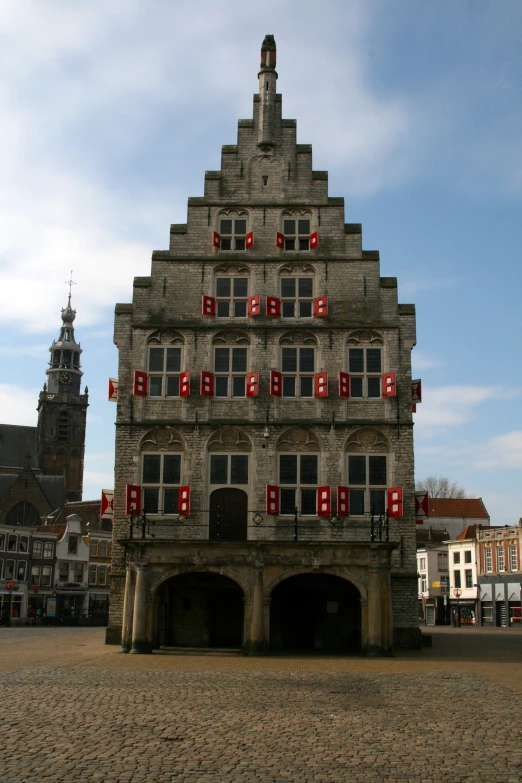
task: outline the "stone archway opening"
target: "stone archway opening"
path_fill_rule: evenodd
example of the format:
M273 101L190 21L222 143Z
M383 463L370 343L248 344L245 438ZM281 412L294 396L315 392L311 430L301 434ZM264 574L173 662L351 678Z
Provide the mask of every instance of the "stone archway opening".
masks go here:
M156 592L157 628L155 647L241 648L243 643L244 596L242 588L234 580L220 574L205 572L191 572L172 577L164 582Z
M308 573L286 578L272 590L270 609L270 647L274 652L281 651L355 653L361 653L361 601L359 591L352 583L344 579L330 574Z

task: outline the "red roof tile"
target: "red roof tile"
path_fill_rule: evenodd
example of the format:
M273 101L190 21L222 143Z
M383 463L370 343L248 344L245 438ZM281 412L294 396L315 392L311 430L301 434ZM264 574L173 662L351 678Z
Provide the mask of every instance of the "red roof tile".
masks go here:
M489 515L485 507L481 498L429 498L429 512L430 518L466 518L489 519Z
M476 533L477 525L469 525L457 536L456 540L461 540L472 539L476 537Z

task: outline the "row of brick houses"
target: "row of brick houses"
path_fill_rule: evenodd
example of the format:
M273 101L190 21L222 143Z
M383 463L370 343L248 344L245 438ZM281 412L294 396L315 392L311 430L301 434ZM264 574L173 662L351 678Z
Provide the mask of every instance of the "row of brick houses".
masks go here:
M465 526L459 534L451 538L446 530L432 529L431 540L419 541L417 550L419 617L427 625L447 625L454 624L522 628L521 610L522 592L522 519L517 525L500 527L489 526L489 517ZM467 507L479 516L482 511L476 500L459 501L462 510ZM445 501L448 510L457 501Z
M66 504L46 525L26 526L0 525L0 615L5 623L33 623L45 619L46 622L106 624L108 613L110 568L112 549L112 520L100 518L100 501Z

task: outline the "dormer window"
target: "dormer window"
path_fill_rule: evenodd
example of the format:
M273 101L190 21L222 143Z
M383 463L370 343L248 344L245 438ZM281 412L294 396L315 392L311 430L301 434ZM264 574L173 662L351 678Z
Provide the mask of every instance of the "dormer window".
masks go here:
M236 219L220 219L221 250L244 251L246 248L246 243L247 223L246 219L240 218Z

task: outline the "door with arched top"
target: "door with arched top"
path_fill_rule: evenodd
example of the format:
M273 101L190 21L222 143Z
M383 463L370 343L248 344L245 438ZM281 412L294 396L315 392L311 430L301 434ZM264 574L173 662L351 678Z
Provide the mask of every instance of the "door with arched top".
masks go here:
M214 490L210 495L209 536L210 540L242 541L247 540L248 504L248 494L242 490L230 487Z

